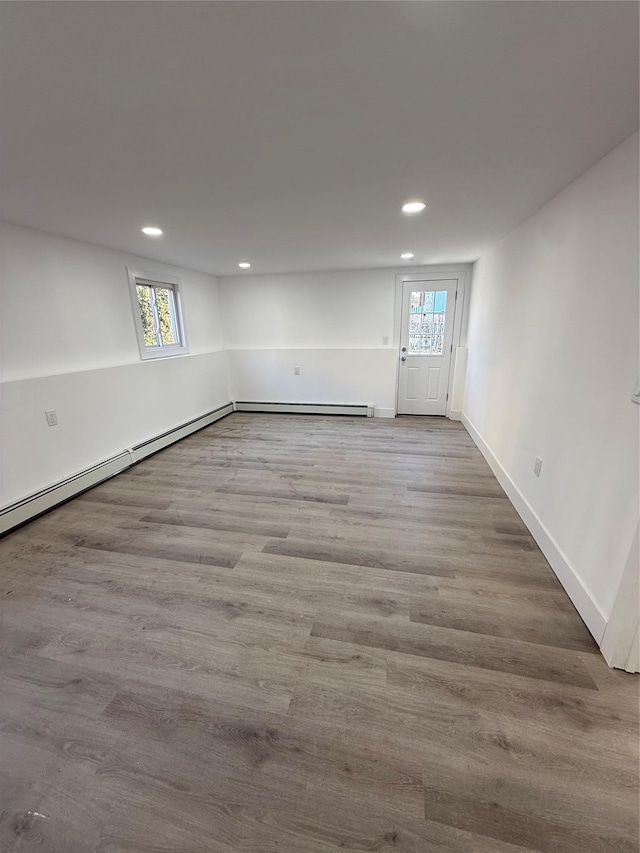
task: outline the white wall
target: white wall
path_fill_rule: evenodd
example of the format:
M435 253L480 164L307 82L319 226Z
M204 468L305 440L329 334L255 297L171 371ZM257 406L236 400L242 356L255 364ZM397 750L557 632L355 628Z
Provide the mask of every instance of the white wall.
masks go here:
M395 284L398 274L451 270L451 267L405 267L401 268L315 273L224 277L220 279L221 302L225 324L225 344L229 352L230 381L233 398L239 400L293 402L363 403L375 406L376 416L393 416L395 409L397 353ZM294 375L295 365L300 366L300 375Z
M474 268L468 339L469 353L463 419L516 496L514 500L594 635L599 640L610 613L638 519L638 407L629 399L638 376L638 138L637 133L607 156L481 258ZM533 473L535 456L542 456L543 466L539 480Z
M0 225L0 390L2 409L0 452L0 505L4 505L227 402L229 393L216 278L87 244L4 223ZM180 276L189 354L168 359L140 361L126 270L126 266ZM56 409L60 425L47 427L44 411Z
M374 405L376 416L393 416L397 356L392 349L372 348L352 349L334 348L336 349L232 350L228 353L232 398L239 401L264 402L335 403ZM294 366L300 366L300 375L294 375Z
M383 337L388 336L390 346L394 331L394 270L358 271L222 277L220 281L222 305L225 319L225 344L230 349L262 349L383 348Z

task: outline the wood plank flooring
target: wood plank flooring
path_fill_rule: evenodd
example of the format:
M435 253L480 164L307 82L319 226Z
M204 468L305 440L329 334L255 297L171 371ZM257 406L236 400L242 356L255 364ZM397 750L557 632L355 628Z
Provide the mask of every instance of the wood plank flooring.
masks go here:
M234 414L125 472L0 541L0 850L4 853L331 853L342 851L401 851L405 853L638 853L638 678L609 669L530 535L460 423L428 418L373 419Z

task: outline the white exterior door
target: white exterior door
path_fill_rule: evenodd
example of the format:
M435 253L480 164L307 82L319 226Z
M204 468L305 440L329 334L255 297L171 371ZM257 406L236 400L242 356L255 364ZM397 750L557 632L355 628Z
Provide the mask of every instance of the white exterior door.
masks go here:
M398 414L435 415L445 415L446 411L458 280L453 278L440 280L403 281L401 318L400 357L397 410Z

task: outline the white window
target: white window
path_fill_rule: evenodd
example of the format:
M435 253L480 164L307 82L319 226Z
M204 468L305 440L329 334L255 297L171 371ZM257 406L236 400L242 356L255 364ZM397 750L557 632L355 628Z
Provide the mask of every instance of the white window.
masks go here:
M135 322L141 358L145 359L166 357L183 354L187 352L180 296L181 280L176 278L159 277L151 273L141 272L128 269L129 282Z

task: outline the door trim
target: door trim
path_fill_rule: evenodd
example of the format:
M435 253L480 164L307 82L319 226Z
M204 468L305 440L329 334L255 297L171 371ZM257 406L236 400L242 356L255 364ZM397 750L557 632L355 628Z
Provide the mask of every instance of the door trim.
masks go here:
M639 570L640 527L637 526L625 567L609 619L600 644L601 651L609 666L632 672L640 672L639 629L640 624L639 603Z
M426 282L442 280L457 280L457 296L454 313L454 320L452 344L453 350L449 366L446 409L445 417L450 418L452 401L452 380L454 372L456 351L461 345L463 322L466 317L467 285L470 270L460 266L448 267L444 266L437 269L431 269L427 272L421 272L403 273L396 276L394 307L394 348L396 352L396 366L395 393L394 397L396 413L398 406L400 355L400 343L402 316L402 294L404 282Z

